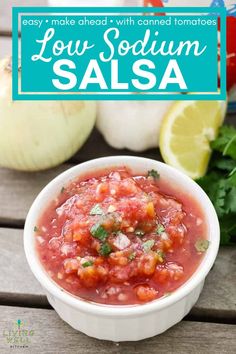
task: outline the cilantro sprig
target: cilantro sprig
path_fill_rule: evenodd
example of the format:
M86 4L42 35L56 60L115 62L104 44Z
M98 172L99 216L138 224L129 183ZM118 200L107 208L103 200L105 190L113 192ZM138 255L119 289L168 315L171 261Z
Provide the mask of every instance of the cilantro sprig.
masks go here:
M228 156L230 157L234 160L236 160L236 130L233 126L223 125L220 130L219 135L217 139L211 143L211 147L215 150L221 152L224 156Z
M158 180L160 177L160 175L156 170L152 169L153 170L149 170L147 175L149 176L147 177L151 177L155 180Z
M102 244L100 249L99 251L100 255L104 256L108 256L112 251L112 249L110 245L106 242Z
M164 231L165 233L165 228L162 224L158 224L158 225L156 229L156 234L161 235Z
M205 190L212 202L216 210L220 222L221 232L221 245L228 245L236 241L236 130L234 127L223 125L220 129L219 134L217 139L211 143L211 145L213 152L207 173L205 176L197 180L200 186Z
M87 261L83 263L82 262L82 267L84 267L85 268L93 265L93 261Z
M94 237L100 240L101 241L105 241L108 236L108 233L102 225L98 223L95 224L91 227L90 232L92 235Z

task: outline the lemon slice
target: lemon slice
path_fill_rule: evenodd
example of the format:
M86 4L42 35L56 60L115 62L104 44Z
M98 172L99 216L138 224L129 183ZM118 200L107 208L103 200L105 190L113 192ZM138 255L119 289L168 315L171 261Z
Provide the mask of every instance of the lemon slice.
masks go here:
M165 162L182 171L192 178L195 179L204 175L206 171L211 153L210 142L216 138L219 128L222 124L225 116L226 106L226 101L191 101L177 101L171 106L163 120L160 133L160 148L162 156Z

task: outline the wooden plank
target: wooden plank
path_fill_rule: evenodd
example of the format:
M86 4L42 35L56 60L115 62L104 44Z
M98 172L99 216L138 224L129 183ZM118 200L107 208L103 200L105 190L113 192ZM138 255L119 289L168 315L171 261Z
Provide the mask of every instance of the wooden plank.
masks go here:
M236 285L235 277L236 271L236 249L233 245L233 247L220 247L220 249L216 261L207 278L206 279L203 291L197 303L191 313L203 317L211 316L217 318L223 317L236 320L236 301L235 303ZM217 311L219 312L217 315Z
M24 6L28 6L32 7L37 6L47 6L47 0L1 0L0 9L0 34L3 33L11 33L12 29L12 7L20 6L20 7Z
M90 136L87 141L81 149L81 150L76 153L71 160L73 162L77 162L86 161L95 158L107 156L129 155L134 156L139 156L153 159L158 160L162 160L160 153L158 149L152 149L142 152L134 152L127 149L117 149L113 148L107 144L101 134L95 129Z
M62 172L72 166L68 164L64 164L56 168L49 170L45 172L29 173L10 170L1 168L0 171L0 194L1 198L0 209L0 224L2 223L6 224L10 223L16 225L23 225L28 210L34 199L40 191L49 181Z
M1 251L0 264L0 303L5 303L9 302L14 303L22 303L31 305L37 304L37 306L48 306L48 303L44 294L42 287L34 277L29 267L24 254L23 243L23 231L21 230L8 229L0 228L0 247Z
M47 304L42 288L32 274L26 261L23 248L23 230L0 228L0 247L1 251L0 264L0 303L6 303L6 300L11 300L15 303L20 302L29 304L32 299L32 304L42 306ZM208 276L206 282L203 292L199 300L194 309L193 314L201 316L205 313L215 315L215 311L223 312L223 315L231 318L236 317L236 306L235 302L236 286L235 278L236 270L236 248L221 248L218 256L215 265Z
M207 353L222 354L236 353L236 344L235 340L236 332L236 326L223 324L205 323L183 321L162 334L158 336L138 342L126 342L116 343L108 341L97 340L89 337L73 329L59 318L55 312L50 310L34 309L4 306L0 308L1 314L1 333L6 333L7 330L14 329L14 325L19 318L25 325L25 327L34 331L34 335L30 337L30 342L27 349L17 348L11 351L17 353L34 353L46 354L53 353L58 353L71 354L75 353L82 354L93 354L97 353L106 354L120 354L124 353L133 354L153 353L170 354L190 354L203 354ZM9 345L4 337L0 340L0 352L5 353L9 352Z

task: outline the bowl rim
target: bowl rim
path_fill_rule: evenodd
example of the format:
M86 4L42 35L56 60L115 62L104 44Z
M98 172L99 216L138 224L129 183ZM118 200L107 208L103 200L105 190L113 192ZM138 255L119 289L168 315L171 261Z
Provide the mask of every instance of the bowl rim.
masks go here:
M42 286L47 292L63 302L85 313L90 313L110 317L132 317L138 315L144 315L151 312L163 309L177 302L188 295L203 281L210 270L214 262L218 252L220 237L220 230L219 223L216 212L209 198L199 185L189 177L180 171L162 162L147 158L125 155L111 156L93 159L74 166L61 173L48 183L41 191L35 199L30 208L26 218L24 229L24 248L27 260L32 272ZM144 166L146 172L145 164L155 164L157 169L160 168L165 170L169 173L174 174L176 179L181 179L184 184L192 185L199 197L194 197L202 208L207 211L205 215L209 230L208 239L210 238L210 245L196 270L188 280L168 296L163 297L143 304L125 305L106 305L87 301L71 294L62 288L49 276L37 257L35 245L33 241L35 222L41 214L38 205L43 198L50 200L47 196L52 188L59 184L58 192L65 183L76 178L71 175L82 175L94 168L98 170L109 167L127 166L132 168L132 164L135 160Z

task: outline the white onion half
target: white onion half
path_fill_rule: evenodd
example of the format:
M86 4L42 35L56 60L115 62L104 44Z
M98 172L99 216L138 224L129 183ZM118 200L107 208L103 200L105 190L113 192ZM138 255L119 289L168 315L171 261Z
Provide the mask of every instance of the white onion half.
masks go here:
M0 61L0 166L27 171L34 171L41 170L53 167L69 159L85 142L94 127L96 115L96 103L91 101L12 101L12 83L11 60L8 58Z

